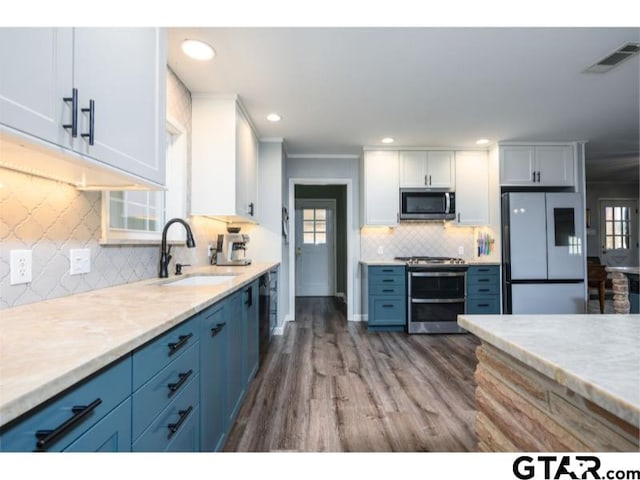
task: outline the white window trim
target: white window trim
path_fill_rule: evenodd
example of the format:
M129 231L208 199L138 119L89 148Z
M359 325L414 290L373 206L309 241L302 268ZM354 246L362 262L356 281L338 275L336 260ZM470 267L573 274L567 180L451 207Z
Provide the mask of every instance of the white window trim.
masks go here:
M187 164L187 130L177 119L167 114L166 122L167 134L176 138L172 143L173 162L167 159L165 202L165 221L174 217L184 218L186 214ZM149 232L110 228L110 212L109 191L102 191L101 220L101 232L100 245L159 245L161 241L161 232ZM167 233L167 239L173 244L185 242L185 232L181 229L170 229ZM181 177L184 181L182 186L176 189L176 185L171 181Z

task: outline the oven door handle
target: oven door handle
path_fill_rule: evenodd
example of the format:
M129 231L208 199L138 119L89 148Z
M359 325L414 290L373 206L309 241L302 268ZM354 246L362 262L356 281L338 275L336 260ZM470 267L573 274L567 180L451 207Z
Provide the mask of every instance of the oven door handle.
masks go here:
M412 298L410 299L411 303L421 304L444 303L463 303L465 302L465 298L443 299L418 299Z
M410 277L464 277L466 272L462 271L460 272L410 272Z

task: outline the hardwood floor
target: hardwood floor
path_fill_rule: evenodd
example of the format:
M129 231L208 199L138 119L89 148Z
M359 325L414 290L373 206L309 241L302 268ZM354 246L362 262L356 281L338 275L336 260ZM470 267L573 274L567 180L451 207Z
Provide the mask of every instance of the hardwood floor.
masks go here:
M278 451L338 452L343 451L474 451L476 446L474 423L476 414L474 372L476 364L475 351L478 341L471 335L409 335L402 333L367 333L365 323L347 322L343 306L339 300L328 297L297 298L296 321L288 325L284 336L276 336L250 389L226 444L225 451L265 452Z

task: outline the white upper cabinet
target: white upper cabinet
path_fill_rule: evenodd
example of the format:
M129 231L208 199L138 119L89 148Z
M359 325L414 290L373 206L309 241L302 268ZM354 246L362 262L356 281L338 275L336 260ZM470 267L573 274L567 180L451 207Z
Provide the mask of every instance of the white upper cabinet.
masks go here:
M0 28L0 123L55 144L71 147L71 135L63 128L63 124L71 123L71 104L64 104L63 97L72 97L73 53L73 30L69 28Z
M487 152L477 151L455 152L456 192L456 225L489 225L489 165Z
M454 188L454 152L450 151L400 151L400 187L406 187L445 188L449 189Z
M76 149L86 155L118 168L162 184L165 183L166 80L165 32L155 28L77 28L74 32L74 85L78 90L80 112L78 116L79 128L79 140L76 144ZM81 136L93 133L93 146L90 137ZM94 112L90 111L92 100ZM93 129L90 121L93 114Z
M362 210L362 226L396 226L399 222L399 157L397 151L365 151L363 161Z
M157 28L0 28L0 123L10 128L95 161L110 171L122 171L157 185L165 185L166 64L165 31Z
M210 216L229 222L257 222L257 203L258 139L247 117L243 112L236 95L204 95L193 94L192 99L192 158L191 191L191 214Z
M504 186L529 186L533 187L556 186L574 186L575 162L572 145L506 145L500 147L500 183Z

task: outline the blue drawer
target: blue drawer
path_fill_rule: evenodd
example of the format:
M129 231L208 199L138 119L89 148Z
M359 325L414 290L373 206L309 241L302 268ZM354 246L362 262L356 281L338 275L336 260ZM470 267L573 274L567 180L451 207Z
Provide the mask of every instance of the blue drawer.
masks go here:
M170 442L165 450L167 452L200 452L200 414L199 407L195 407L192 412Z
M2 431L2 451L32 451L36 450L53 451L61 451L100 420L131 394L131 357L127 356L121 360L90 377L81 383L31 411L21 420L19 419ZM62 433L39 447L36 432L61 430L58 428L72 418L76 418L75 422ZM83 413L73 411L74 407L90 407Z
M169 364L133 394L133 405L132 434L134 441L146 429L153 420L176 396L199 371L199 352L198 343L190 346L187 350L180 354Z
M499 287L496 281L492 283L488 283L472 284L467 285L467 297L477 296L498 295L499 291Z
M484 266L472 265L468 267L467 273L467 277L474 276L499 275L500 266L494 265Z
M138 439L134 441L132 451L137 452L158 452L165 451L168 447L183 430L189 426L189 422L194 420L199 423L199 418L195 418L199 415L199 374L195 374L190 382L182 389L168 406L157 416L153 422L142 434Z
M467 275L467 285L471 285L496 284L496 286L499 282L499 278L498 275L481 274L483 275L471 276Z
M164 334L141 347L133 353L133 387L134 391L167 365L180 353L198 341L199 337L198 320L198 314L189 320L175 327Z
M127 452L131 451L131 400L127 399L71 444L64 451L71 452Z
M383 276L400 276L404 277L405 273L405 266L369 266L368 272L370 277Z
M491 296L489 297L475 297L467 298L466 313L471 314L499 314L500 312L499 297L495 296Z
M383 284L374 284L370 285L369 290L369 295L378 296L405 296L406 292L405 285L395 284Z
M404 287L406 283L406 279L404 275L390 275L386 276L369 276L369 286L378 285L394 285Z
M368 324L373 326L378 325L402 325L406 324L406 300L402 297L370 297L369 302L369 311Z

